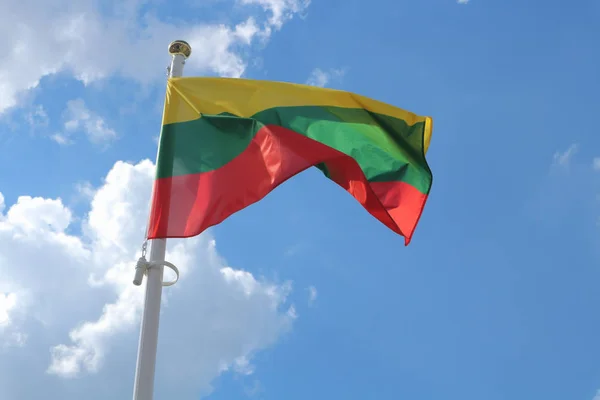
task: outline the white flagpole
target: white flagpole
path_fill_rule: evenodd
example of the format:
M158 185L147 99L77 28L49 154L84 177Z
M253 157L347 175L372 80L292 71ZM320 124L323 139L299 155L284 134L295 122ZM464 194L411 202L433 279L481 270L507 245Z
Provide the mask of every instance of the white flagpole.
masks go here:
M163 282L163 270L165 265L173 269L178 275L178 271L172 264L165 262L166 244L166 239L154 239L152 243L149 262L138 263L134 285L140 285L144 272L148 273L147 278L144 309L141 324L136 370L133 395L133 400L152 400L153 398L156 359L161 299ZM182 76L185 61L191 53L191 48L188 43L178 40L171 43L169 49L172 59L168 72L168 77L178 77Z

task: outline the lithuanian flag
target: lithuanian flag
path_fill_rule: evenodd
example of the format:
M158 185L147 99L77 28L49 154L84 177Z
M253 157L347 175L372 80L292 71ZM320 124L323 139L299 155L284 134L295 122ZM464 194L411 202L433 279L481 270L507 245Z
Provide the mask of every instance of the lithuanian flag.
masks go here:
M309 167L316 166L330 179L348 191L372 215L393 231L403 236L408 246L426 202L432 183L432 174L425 157L432 133L432 120L375 100L347 92L288 83L228 78L208 78L182 77L168 80L148 231L148 239L191 237L222 221L234 213L260 200L280 184Z

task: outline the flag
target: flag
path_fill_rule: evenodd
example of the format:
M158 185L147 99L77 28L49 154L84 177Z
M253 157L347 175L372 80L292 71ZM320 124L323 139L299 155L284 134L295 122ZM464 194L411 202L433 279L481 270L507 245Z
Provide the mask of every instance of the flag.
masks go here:
M372 215L393 231L403 236L408 245L422 213L432 184L432 174L425 157L431 138L433 120L369 98L343 91L289 83L229 78L182 77L168 79L157 161L157 167L147 235L149 239L191 237L224 220L231 215L260 200L289 178L312 166L319 168L325 176L345 189Z

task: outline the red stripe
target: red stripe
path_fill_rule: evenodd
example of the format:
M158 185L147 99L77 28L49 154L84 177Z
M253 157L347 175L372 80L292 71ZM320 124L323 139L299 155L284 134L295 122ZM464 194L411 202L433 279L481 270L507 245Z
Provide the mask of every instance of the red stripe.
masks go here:
M405 244L408 245L428 197L405 182L368 182L357 162L349 156L321 143L282 127L270 125L260 129L244 152L221 168L209 172L156 179L154 186L148 233L148 239L193 237L210 227L218 224L234 213L260 200L275 188L291 177L314 165L325 163L332 179L358 200L369 213L395 232L405 237Z

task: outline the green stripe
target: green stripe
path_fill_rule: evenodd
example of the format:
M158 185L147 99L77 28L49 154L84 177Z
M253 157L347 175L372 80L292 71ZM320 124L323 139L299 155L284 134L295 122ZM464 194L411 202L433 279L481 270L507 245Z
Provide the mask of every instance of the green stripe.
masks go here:
M278 125L307 136L353 157L370 181L403 181L413 186L421 192L427 194L431 185L431 174L423 152L424 122L409 126L405 121L384 115L372 113L366 110L334 107L304 106L300 107L279 107L259 112L251 118L242 118L232 115L204 115L197 120L164 125L161 135L157 174L158 178L205 172L220 168L245 150L256 132L265 125ZM327 175L325 166L318 167Z

